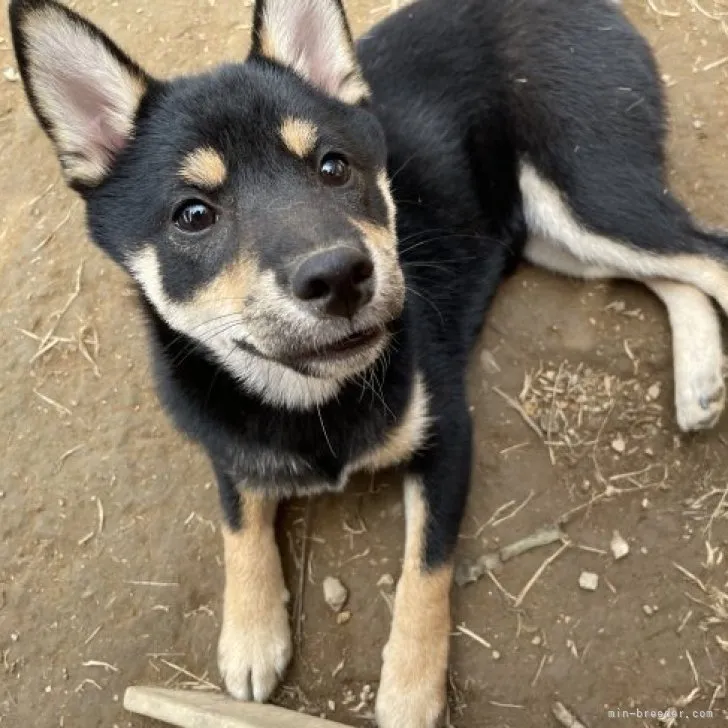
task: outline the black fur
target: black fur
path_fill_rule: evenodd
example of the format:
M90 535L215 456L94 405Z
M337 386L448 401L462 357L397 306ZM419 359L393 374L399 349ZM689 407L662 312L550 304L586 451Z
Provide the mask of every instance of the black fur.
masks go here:
M499 282L517 263L527 237L519 181L519 163L526 161L565 195L578 219L590 230L655 253L704 252L723 258L722 239L697 230L684 209L665 191L664 150L665 113L656 67L646 44L610 0L421 0L385 20L358 42L358 55L373 97L365 106L348 106L329 98L280 65L261 58L259 43L263 3L258 3L254 21L254 47L249 62L170 82L152 81L137 115L134 138L119 156L108 178L95 189L84 190L92 238L121 265L143 246L157 240L165 289L173 299L184 301L240 253L241 240L250 238L260 253L263 268L273 269L285 284L284 258L301 245L307 230L319 227L340 207L380 225L386 216L385 203L368 178L357 193L335 199L321 194L309 184L306 161L283 156L270 139L286 114L311 119L331 143L347 150L365 171L387 162L398 213L399 257L408 288L403 313L389 324L392 339L387 351L362 378L347 383L332 401L304 410L271 405L243 387L199 342L175 330L145 301L162 401L180 428L205 447L217 472L223 507L230 526L240 527L239 487L264 488L279 496L338 489L347 465L380 442L408 407L415 373L422 373L430 399L431 424L424 445L406 466L423 479L429 512L425 562L432 568L451 558L469 486L471 433L464 380L468 357ZM167 245L165 222L176 202L187 194L174 174L182 154L207 143L222 151L234 179L213 203L233 205L240 214L217 246L197 248ZM26 85L28 81L20 18L44 0L13 0L10 11L16 50ZM296 200L295 214L271 215L269 200ZM344 223L325 222L325 235L332 239L355 234ZM132 64L119 50L112 51L122 63Z

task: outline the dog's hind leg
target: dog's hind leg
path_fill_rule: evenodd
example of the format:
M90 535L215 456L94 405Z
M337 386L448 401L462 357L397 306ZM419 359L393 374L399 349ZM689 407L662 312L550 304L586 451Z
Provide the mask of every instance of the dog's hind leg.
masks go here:
M723 356L719 318L712 301L700 291L693 286L662 279L648 279L643 282L662 300L666 307L672 331L675 401L678 424L683 431L691 431L709 428L716 424L724 408L725 402L725 387L722 374Z
M546 216L544 207L540 209L540 217L534 212L533 197L530 212L531 225L541 232L530 238L525 250L525 257L534 264L562 274L589 279L610 278L628 278L643 282L662 300L667 309L672 332L673 344L676 418L682 431L692 431L712 427L718 420L725 404L725 390L722 373L723 355L719 319L708 294L728 298L728 279L720 264L703 256L658 256L606 239L601 239L579 228L562 203L559 214ZM555 240L544 235L544 219L553 222L560 218L562 237ZM649 276L657 268L662 268L662 274L672 279ZM555 226L547 231L556 236L558 231ZM675 282L680 278L689 280L688 284ZM681 258L684 267L681 271L677 259Z

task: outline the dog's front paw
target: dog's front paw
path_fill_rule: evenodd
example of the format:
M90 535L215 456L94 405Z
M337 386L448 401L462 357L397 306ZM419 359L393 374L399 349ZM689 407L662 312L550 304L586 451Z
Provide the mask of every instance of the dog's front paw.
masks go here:
M392 635L384 651L384 661L376 704L376 717L379 728L435 728L445 709L448 642L448 636L426 636L421 640L409 639L405 634Z
M691 372L691 376L684 383L676 382L676 407L678 426L685 432L698 431L713 427L718 421L725 407L726 392L720 367L712 367L712 370L698 370Z
M218 647L218 665L226 687L231 696L239 700L265 702L275 689L285 670L291 657L291 635L285 601L277 605L266 611L261 610L254 619L242 621L229 618L224 621Z

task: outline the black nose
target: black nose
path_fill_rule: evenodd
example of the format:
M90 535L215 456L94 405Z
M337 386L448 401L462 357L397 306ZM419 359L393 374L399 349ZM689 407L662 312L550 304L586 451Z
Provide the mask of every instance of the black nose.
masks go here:
M373 264L364 252L349 247L336 247L314 254L303 261L293 276L291 283L293 292L297 298L315 307L318 311L332 316L351 317L371 300L374 291Z

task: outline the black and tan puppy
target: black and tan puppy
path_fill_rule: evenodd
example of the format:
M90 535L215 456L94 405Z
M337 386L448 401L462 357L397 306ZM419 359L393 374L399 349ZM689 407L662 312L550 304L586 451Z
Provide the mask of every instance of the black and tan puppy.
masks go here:
M137 282L146 309L162 401L180 428L206 448L217 476L224 513L226 584L218 663L228 691L242 700L267 700L292 655L287 599L273 525L279 499L344 489L351 472L401 465L405 473L406 546L375 712L382 728L431 728L445 705L452 557L469 485L472 436L464 383L467 360L498 282L525 250L530 260L571 275L632 277L647 282L668 305L674 333L678 422L684 430L710 426L723 408L720 334L710 295L728 307L727 239L700 230L666 189L663 157L664 111L656 69L646 45L611 0L421 0L391 17L354 45L338 0L258 0L251 53L246 62L167 82L150 77L93 25L52 0L12 0L10 10L15 48L29 100L60 157L66 179L86 199L91 237Z

